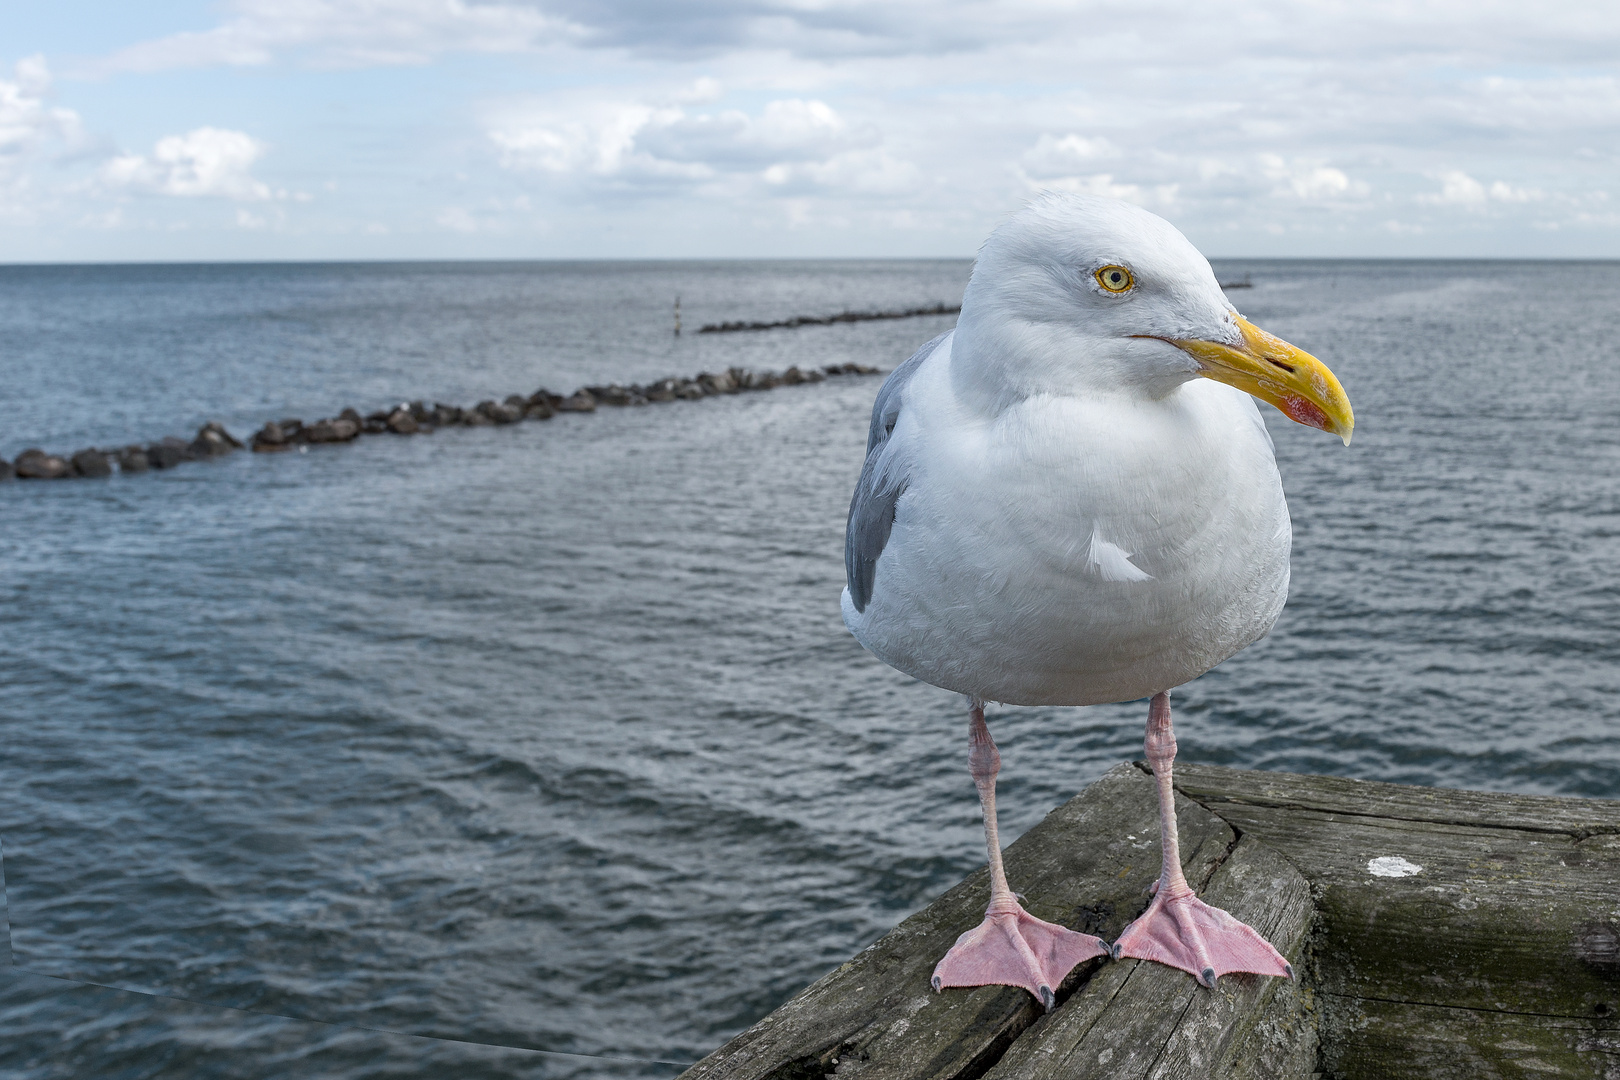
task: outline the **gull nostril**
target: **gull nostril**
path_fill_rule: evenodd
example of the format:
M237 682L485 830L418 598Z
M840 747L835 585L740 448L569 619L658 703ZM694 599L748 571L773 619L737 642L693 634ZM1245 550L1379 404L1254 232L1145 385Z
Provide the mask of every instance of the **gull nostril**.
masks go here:
M1295 366L1274 358L1265 357L1266 362L1287 372L1292 373L1296 370Z

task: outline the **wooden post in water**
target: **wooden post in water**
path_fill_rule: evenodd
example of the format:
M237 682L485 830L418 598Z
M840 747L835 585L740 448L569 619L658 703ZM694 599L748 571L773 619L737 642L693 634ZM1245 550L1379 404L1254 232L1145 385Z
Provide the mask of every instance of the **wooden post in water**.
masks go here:
M681 336L680 298L677 294L674 304L674 336Z
M1069 976L1050 1015L1023 990L1001 987L932 992L928 973L958 935L978 923L989 891L982 869L686 1072L683 1080L1143 1080L1150 1078L1438 1080L1552 1076L1606 1080L1620 1077L1620 802L1473 792L1178 764L1176 784L1184 873L1203 897L1255 926L1292 962L1300 981L1226 975L1211 992L1180 971L1141 961L1088 961ZM1036 916L1112 940L1146 906L1160 857L1153 781L1141 765L1119 765L1006 848L1007 876Z

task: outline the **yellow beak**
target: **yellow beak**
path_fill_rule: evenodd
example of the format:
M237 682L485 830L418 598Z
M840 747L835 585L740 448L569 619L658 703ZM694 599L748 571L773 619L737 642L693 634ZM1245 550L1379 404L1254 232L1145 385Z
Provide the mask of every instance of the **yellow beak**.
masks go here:
M1353 412L1344 389L1332 372L1318 359L1237 316L1244 344L1241 348L1204 340L1168 340L1197 359L1203 376L1225 383L1273 405L1295 422L1340 435L1346 445L1350 443L1354 425Z

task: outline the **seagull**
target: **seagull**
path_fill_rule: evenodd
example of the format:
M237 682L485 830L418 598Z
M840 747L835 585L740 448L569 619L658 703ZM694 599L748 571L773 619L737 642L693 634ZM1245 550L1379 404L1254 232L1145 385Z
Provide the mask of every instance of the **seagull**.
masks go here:
M1254 398L1273 405L1293 421L1351 440L1353 413L1341 384L1321 361L1250 323L1227 301L1205 257L1171 224L1140 207L1102 197L1048 192L999 225L979 251L955 329L927 343L885 380L873 407L866 456L849 511L842 613L848 629L865 648L898 670L969 699L969 766L982 808L992 893L984 921L958 939L933 972L933 988L1002 984L1027 988L1050 1011L1058 985L1075 965L1093 956L1133 957L1172 965L1213 989L1218 976L1236 971L1292 978L1290 964L1252 927L1198 899L1181 872L1172 780L1175 753L1169 693L1266 635L1285 604L1292 530L1272 443ZM984 703L1077 706L1150 699L1145 748L1158 788L1163 866L1150 905L1113 944L1030 916L1006 883L996 825L995 782L1001 762L984 719Z

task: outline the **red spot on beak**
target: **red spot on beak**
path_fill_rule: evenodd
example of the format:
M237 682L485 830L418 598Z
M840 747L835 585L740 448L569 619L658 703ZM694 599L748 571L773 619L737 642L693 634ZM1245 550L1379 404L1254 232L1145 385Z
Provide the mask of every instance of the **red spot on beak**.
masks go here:
M1331 423L1325 412L1314 403L1302 397L1291 394L1285 394L1281 396L1280 408L1291 420L1307 426L1326 431L1332 431Z

